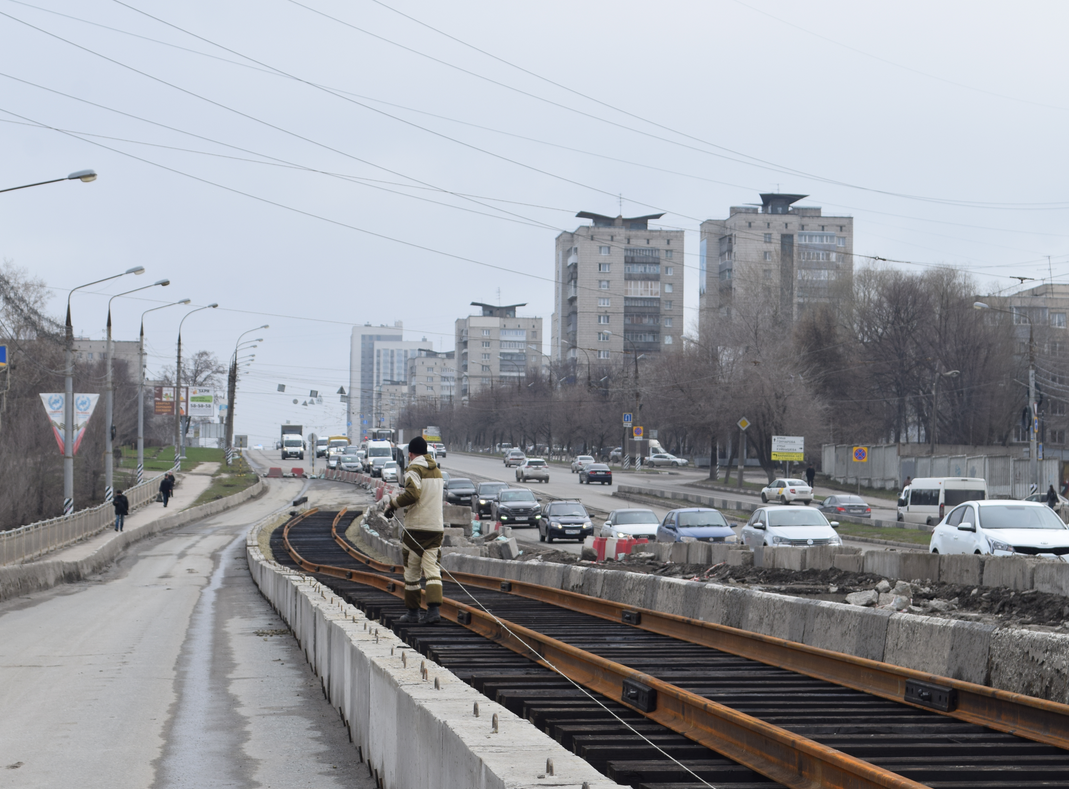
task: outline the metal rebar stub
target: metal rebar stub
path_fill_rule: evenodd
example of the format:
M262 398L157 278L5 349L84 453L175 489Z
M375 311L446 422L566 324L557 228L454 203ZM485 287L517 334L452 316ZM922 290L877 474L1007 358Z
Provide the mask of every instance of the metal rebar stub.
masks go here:
M473 706L473 716L475 717L479 717L479 707L478 702L475 702Z
M492 717L492 722L491 733L499 733L499 723L498 714L494 713Z
M548 758L546 763L545 774L549 776L554 775L554 764L552 758Z

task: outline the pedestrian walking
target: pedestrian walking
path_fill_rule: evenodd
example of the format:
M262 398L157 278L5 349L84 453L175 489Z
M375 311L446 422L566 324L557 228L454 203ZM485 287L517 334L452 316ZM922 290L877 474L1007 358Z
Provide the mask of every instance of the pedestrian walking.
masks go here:
M1046 502L1049 507L1053 509L1057 508L1059 502L1057 493L1052 485L1050 485L1046 495Z
M172 497L174 488L174 478L170 473L166 473L159 487L159 492L162 497L163 505L166 509L169 499Z
M814 466L811 461L805 471L805 476L808 486L812 489L814 483L816 471Z
M128 499L123 493L122 489L117 489L113 501L113 505L115 513L115 530L119 532L123 531L125 517L129 512L129 504Z
M443 505L444 479L433 455L429 454L426 441L420 435L408 443L408 464L404 478L405 490L394 497L381 499L385 517L391 518L396 510L405 509L402 549L405 587L404 603L408 612L397 621L403 624L433 624L440 621L439 608L443 599L441 573L439 562L444 533ZM420 575L426 579L426 596L428 609L425 615L420 616Z

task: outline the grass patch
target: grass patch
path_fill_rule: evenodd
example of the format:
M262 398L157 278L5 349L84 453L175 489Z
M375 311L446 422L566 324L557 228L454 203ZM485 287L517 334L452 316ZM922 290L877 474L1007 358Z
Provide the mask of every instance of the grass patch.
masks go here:
M847 522L840 522L839 533L847 537L863 537L883 540L916 546L920 545L926 547L930 544L931 536L929 532L917 529L907 528L890 528Z
M243 491L255 484L259 477L248 465L244 457L237 455L229 468L222 464L218 471L213 475L211 484L194 502L193 506L211 502ZM220 450L210 450L200 449L201 452L223 452ZM215 462L207 460L199 462Z
M144 471L163 471L172 470L174 463L174 447L172 445L159 447L144 447ZM185 451L185 458L181 464L181 471L189 471L195 468L198 464L206 462L216 462L223 463L225 459L225 450L217 448L187 447ZM137 448L123 447L120 468L136 469L137 461Z

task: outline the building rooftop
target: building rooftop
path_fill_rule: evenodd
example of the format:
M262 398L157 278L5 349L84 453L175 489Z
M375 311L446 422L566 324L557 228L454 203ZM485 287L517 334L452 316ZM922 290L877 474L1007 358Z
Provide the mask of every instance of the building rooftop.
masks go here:
M516 308L526 306L526 303L522 303L510 305L495 305L473 302L470 304L481 308L483 317L516 318Z
M663 213L628 218L622 216L612 217L590 212L582 211L575 216L581 218L593 220L594 227L622 227L627 229L640 230L648 229L649 220L662 218Z

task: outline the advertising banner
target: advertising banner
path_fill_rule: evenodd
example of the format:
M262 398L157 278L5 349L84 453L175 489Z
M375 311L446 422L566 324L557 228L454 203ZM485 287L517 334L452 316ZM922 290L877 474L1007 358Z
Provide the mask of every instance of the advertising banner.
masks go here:
M175 411L175 386L158 386L154 388L154 414L161 415L174 415ZM182 387L183 398L181 414L185 416L188 412L189 392L189 387Z
M74 394L74 441L72 455L76 454L80 446L85 430L99 398L99 394ZM65 403L65 393L41 393L40 395L49 419L61 453L65 453L64 435L65 417L64 413Z
M187 407L186 412L190 418L202 417L206 417L210 419L215 416L214 399L215 399L214 388L196 387L191 387L186 391L187 399Z

